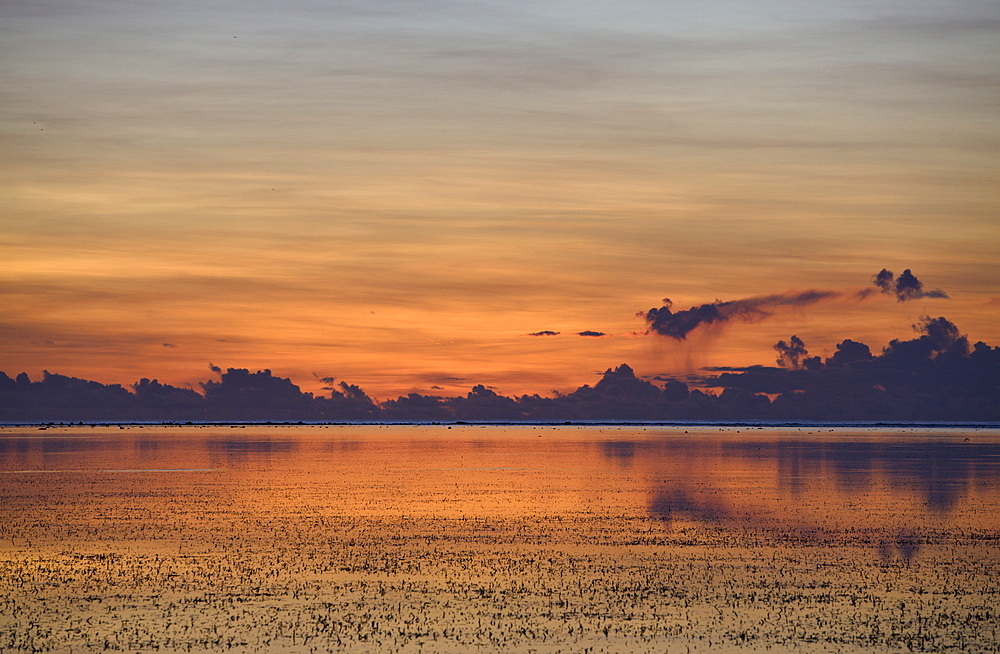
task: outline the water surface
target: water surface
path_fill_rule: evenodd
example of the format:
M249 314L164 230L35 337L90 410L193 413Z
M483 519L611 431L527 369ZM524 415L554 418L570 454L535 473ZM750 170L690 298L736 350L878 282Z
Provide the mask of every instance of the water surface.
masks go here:
M0 648L66 650L87 645L122 649L412 651L659 651L674 647L703 651L797 648L812 651L990 649L1000 645L996 632L1000 570L1000 431L979 429L465 426L267 426L24 428L0 429L0 590Z

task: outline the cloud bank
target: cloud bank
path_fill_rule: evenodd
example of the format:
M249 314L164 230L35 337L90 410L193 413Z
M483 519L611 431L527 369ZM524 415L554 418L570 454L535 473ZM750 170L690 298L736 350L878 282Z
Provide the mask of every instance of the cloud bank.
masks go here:
M215 380L201 382L201 393L143 378L128 388L45 372L41 381L32 381L24 372L12 378L0 372L0 421L15 422L160 420L165 421L236 421L259 420L340 422L517 421L746 421L1000 421L1000 349L981 342L972 344L948 318L926 316L913 326L919 335L911 339L893 339L876 356L865 343L844 338L829 358L809 357L805 342L796 336L775 345L781 367L758 366L685 381L662 376L642 379L626 363L606 370L594 385L584 385L569 394L505 396L479 383L465 396L447 397L414 393L377 403L358 386L342 382L329 388L329 396L302 392L291 380L273 375L270 370L227 369ZM722 393L705 392L712 387Z

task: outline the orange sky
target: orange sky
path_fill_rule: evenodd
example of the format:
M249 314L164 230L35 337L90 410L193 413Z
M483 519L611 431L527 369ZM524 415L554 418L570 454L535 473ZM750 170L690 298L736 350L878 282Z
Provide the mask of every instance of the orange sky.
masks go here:
M813 354L830 354L842 338L862 339L877 352L890 338L908 338L922 314L945 315L972 339L1000 346L1000 192L997 118L1000 10L995 3L865 3L725 2L709 11L699 3L536 3L527 8L489 1L320 5L289 3L130 5L67 2L7 3L0 9L0 307L0 370L37 376L44 370L126 385L145 375L178 385L207 379L209 365L268 369L318 393L326 376L348 381L383 399L408 391L462 393L482 382L506 394L572 389L624 361L644 375L685 373L706 365L773 364L775 341L797 333ZM709 333L694 332L685 343L648 335L636 314L671 298L677 307L806 289L855 291L882 268L913 273L951 298L898 303L888 296L826 303ZM541 329L562 332L555 337L527 337ZM584 330L605 332L603 339L576 336Z

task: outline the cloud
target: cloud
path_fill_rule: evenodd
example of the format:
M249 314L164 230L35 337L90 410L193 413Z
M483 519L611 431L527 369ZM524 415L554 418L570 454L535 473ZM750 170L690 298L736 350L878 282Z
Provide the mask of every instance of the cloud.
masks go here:
M328 376L320 377L316 372L312 372L313 377L319 381L324 384L323 390L335 390L334 383L335 385L336 378L332 376Z
M164 342L163 344L162 342L162 347L167 348L175 348L179 347L176 344Z
M728 322L733 320L746 323L755 322L769 317L776 308L788 306L805 306L840 297L841 293L834 291L807 290L801 292L752 297L733 301L719 301L677 311L672 310L673 303L668 299L663 300L664 307L654 308L644 313L637 314L645 319L651 330L658 334L680 340L684 340L690 332L702 325Z
M802 340L797 336L793 335L787 344L783 339L779 341L773 347L778 353L777 364L783 368L798 369L802 367L804 361L808 356L808 352Z
M586 330L577 333L577 335L584 337L597 337L595 338L603 337L607 335L606 333L597 331Z
M859 361L866 361L872 359L873 356L868 345L850 339L846 339L836 345L837 350L834 355L827 359L825 365L829 368L843 367Z
M0 421L98 420L324 420L333 422L363 420L407 421L472 420L812 420L835 421L865 420L1000 421L1000 349L981 342L972 344L948 318L924 316L916 326L917 338L891 341L877 357L865 344L845 338L825 364L817 357L808 357L804 342L796 336L775 346L782 368L759 366L713 369L719 376L689 380L703 389L722 388L723 393L704 392L678 380L662 376L654 377L661 385L640 377L626 363L606 370L599 381L563 395L506 397L479 383L465 396L447 397L414 393L378 404L359 387L340 381L327 398L303 392L289 379L273 375L270 370L226 369L216 380L201 382L202 394L144 378L131 389L45 372L41 382L32 382L24 372L12 378L0 371ZM434 389L456 378L438 374Z
M763 370L775 370L776 368L758 365L751 365L749 366L705 366L699 369L708 372L749 372Z
M673 302L668 298L663 299L663 306L635 314L646 321L651 331L678 340L685 340L689 333L701 326L736 321L746 323L756 322L771 316L776 309L783 307L801 307L846 296L861 301L877 291L870 288L850 292L842 291L810 290L752 297L729 301L717 301L681 310L673 310ZM921 298L936 298L945 299L949 297L942 289L925 291L921 282L907 269L898 277L885 268L871 277L872 282L882 293L894 295L900 302ZM804 365L805 357L801 356L797 365Z
M897 277L889 270L884 268L872 277L873 284L885 294L894 295L899 303L923 298L948 299L949 297L944 291L939 289L924 291L922 283L912 273L910 269L906 269Z
M913 325L914 330L923 334L915 339L904 341L893 339L884 350L883 358L901 365L913 365L949 353L963 357L969 355L970 347L967 337L961 334L957 326L943 316L935 318L922 316L919 323Z
M529 333L528 336L538 337L543 336L556 336L560 334L560 332L548 330L544 330L539 332Z
M894 274L890 271L884 268L880 272L875 274L872 278L873 284L885 293L894 293Z

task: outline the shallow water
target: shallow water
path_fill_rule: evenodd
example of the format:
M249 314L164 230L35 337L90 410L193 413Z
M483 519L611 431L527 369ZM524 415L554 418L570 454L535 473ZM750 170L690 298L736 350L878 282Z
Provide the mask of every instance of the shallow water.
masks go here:
M986 651L999 649L1000 577L1000 431L977 429L452 426L244 426L0 428L0 650L347 651L616 652L801 650L806 651Z

